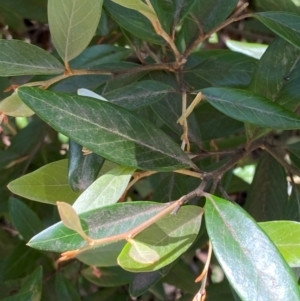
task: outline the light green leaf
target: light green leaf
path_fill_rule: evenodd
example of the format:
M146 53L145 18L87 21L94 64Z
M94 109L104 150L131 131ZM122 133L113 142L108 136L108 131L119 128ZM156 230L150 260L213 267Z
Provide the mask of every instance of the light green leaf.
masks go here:
M73 205L73 207L78 214L85 212L108 205L116 203L120 198L124 192L133 173L135 169L123 166L119 166L111 170L107 173L103 175L99 178L89 187L80 195Z
M266 233L277 247L284 258L291 267L300 267L300 223L292 221L274 221L270 222L259 223L259 225Z
M57 202L57 206L58 210L61 220L66 227L76 232L80 235L87 241L90 241L89 237L87 236L83 230L79 217L76 212L70 204L62 202Z
M104 207L100 210L95 210L83 213L79 215L80 221L86 234L93 239L97 239L109 237L124 233L135 228L155 215L168 206L168 204L160 204L152 202L141 201L141 202L136 201L132 203L118 203ZM86 241L77 233L67 228L60 222L34 236L28 244L30 247L48 251L61 252L79 249L87 245ZM81 253L77 256L78 259L90 265L101 266L112 266L117 265L117 257L124 246L125 241L118 241L109 243L98 245L87 250Z
M85 96L100 100L107 101L107 99L96 93L87 89L81 88L82 89L78 89L77 94L80 96Z
M188 249L195 239L199 231L203 212L202 208L194 206L184 206L179 210L177 214L165 216L134 237L134 239L128 242L123 249L118 258L118 263L123 269L134 272L147 272L157 270L169 264L175 260L184 252Z
M300 48L300 18L299 14L289 12L285 12L279 11L281 12L268 11L270 12L263 12L252 15L277 34L298 48Z
M7 76L30 75L47 75L63 73L64 72L64 68L58 60L46 51L38 47L19 40L4 40L0 39L0 76Z
M73 203L80 194L72 191L68 183L67 172L68 174L68 160L61 160L59 161L48 164L33 172L23 176L9 183L8 187L10 191L16 194L29 199L40 202L54 204L58 201L61 201L69 203Z
M179 169L187 167L195 167L186 154L181 150L180 146L173 141L163 132L155 127L149 122L138 117L134 114L108 102L94 99L87 97L68 95L60 93L56 93L34 88L24 87L18 89L18 94L25 103L35 110L35 112L57 130L75 141L81 145L109 160L125 166L142 169L166 171Z
M24 103L19 97L15 91L14 93L6 98L2 101L0 103L0 111L6 115L16 117L28 117L33 115L34 113L28 106L24 104Z
M48 15L50 30L53 42L60 56L64 62L68 62L80 54L88 45L95 33L100 19L103 1L104 0L48 0Z
M202 92L210 104L223 113L235 119L246 122L258 125L262 127L278 129L296 129L300 128L300 117L268 99L247 91L238 89L222 88L207 88L202 90Z
M268 301L273 301L300 300L300 292L291 270L274 245L253 219L240 207L228 201L222 199L215 196L212 196L206 199L205 211L206 225L208 233L212 243L214 252L230 283L243 301L251 301L255 300Z

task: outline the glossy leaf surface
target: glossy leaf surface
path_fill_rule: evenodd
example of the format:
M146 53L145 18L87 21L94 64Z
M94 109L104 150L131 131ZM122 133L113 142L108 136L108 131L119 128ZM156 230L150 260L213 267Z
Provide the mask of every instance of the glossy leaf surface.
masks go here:
M126 244L118 258L118 262L122 268L129 271L136 272L147 272L157 270L169 264L179 257L194 241L199 231L203 212L200 207L192 206L186 206L181 208L176 215L168 215L159 220L139 234Z
M207 198L205 209L206 224L209 236L212 242L214 252L228 279L231 284L243 301L250 301L257 300L261 301L276 300L280 301L293 300L300 300L300 293L298 287L291 270L283 259L274 245L251 217L240 207L215 196L211 196L211 198Z
M71 60L81 53L88 45L96 31L100 18L103 0L48 0L48 16L50 29L53 42L60 56L65 63Z
M229 116L235 119L268 128L281 129L296 129L300 128L300 117L277 104L265 98L244 90L224 88L207 88L202 90L204 96L209 102L212 105L220 111Z
M68 163L67 160L62 160L48 164L33 172L23 176L11 182L8 187L12 192L23 197L36 201L45 203L54 204L58 201L63 201L69 203L73 203L80 194L73 192L69 185L67 175L68 169L67 168Z
M186 167L193 166L193 164L177 144L161 131L145 120L139 118L132 113L116 106L105 101L95 100L88 97L75 96L51 92L33 88L24 87L19 89L18 93L21 98L29 107L33 108L36 113L56 129L90 150L110 160L119 164L136 168L165 171L178 169ZM118 153L114 152L118 148Z
M135 170L132 168L120 166L113 169L99 178L87 189L80 195L73 205L73 209L74 208L78 214L85 212L90 211L94 209L103 207L107 205L113 204L118 202L125 190L133 173Z
M63 65L54 57L49 53L42 49L38 47L19 40L0 40L0 76L7 76L30 75L36 75L40 74L44 75L49 74L56 74L63 73L64 69Z

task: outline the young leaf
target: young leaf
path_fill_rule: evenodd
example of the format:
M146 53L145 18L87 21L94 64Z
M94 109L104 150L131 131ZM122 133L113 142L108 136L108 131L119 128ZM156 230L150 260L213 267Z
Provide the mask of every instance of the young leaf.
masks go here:
M67 203L61 202L57 202L57 206L59 213L61 219L64 225L68 228L77 232L80 236L81 234L82 238L89 242L91 239L87 236L83 230L79 217L73 207Z
M63 73L64 72L64 68L56 58L46 51L38 47L19 40L6 40L0 39L0 76L7 76L30 75L47 75Z
M194 165L180 147L164 133L155 127L149 122L139 118L134 114L119 107L104 101L92 99L88 97L76 96L57 93L26 87L18 88L18 94L24 102L36 111L39 116L60 132L64 134L83 146L107 159L120 164L135 168L165 171L180 169L186 167L194 167ZM115 152L116 148L119 152Z
M64 62L68 62L80 54L88 45L95 33L100 19L103 0L48 0L48 15L50 30L53 42L57 51Z
M69 185L67 176L68 170L68 160L61 160L59 161L48 164L33 172L25 175L9 183L8 187L10 191L25 198L40 202L53 204L54 205L58 200L70 203L73 203L80 194L73 192Z
M284 258L291 267L300 267L300 223L292 221L274 221L270 222L259 223L259 225L266 233L277 247Z
M231 117L238 120L258 125L262 127L278 129L296 129L300 128L300 117L277 104L265 98L244 90L227 88L207 88L201 90L204 96L208 101L212 105L218 110Z
M36 213L32 210L24 203L15 198L10 198L9 203L9 211L12 221L13 224L25 241L29 241L32 237L40 231L43 229L42 224Z
M4 113L6 115L16 117L28 117L33 115L34 113L28 106L24 104L24 103L15 92L14 93L6 98L2 101L0 103L0 112Z
M199 231L203 212L202 208L194 206L183 206L176 215L168 215L159 220L137 235L125 245L118 258L119 265L126 270L134 272L147 272L157 270L169 264L179 257L184 252L188 249L195 239Z
M108 205L116 203L120 198L124 192L133 173L135 169L127 167L120 166L113 169L99 178L89 187L80 195L73 205L73 207L78 214L85 212Z
M214 196L209 196L206 201L205 209L206 225L209 236L212 242L214 252L228 279L231 284L243 301L251 301L256 300L273 301L300 300L300 294L297 283L294 278L292 272L272 242L255 222L242 208L227 201Z
M297 13L285 12L279 11L281 12L268 11L270 12L263 12L252 15L277 34L298 48L300 48L300 17Z

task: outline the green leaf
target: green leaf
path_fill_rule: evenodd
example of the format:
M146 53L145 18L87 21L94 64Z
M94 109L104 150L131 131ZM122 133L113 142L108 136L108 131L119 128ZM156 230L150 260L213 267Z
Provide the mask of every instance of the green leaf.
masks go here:
M107 159L117 163L135 168L165 171L175 170L181 168L194 166L185 153L164 133L145 120L139 118L132 113L105 101L95 100L88 97L75 96L56 93L28 87L18 89L18 94L25 103L35 110L35 112L52 126L59 131L90 150L102 156ZM118 149L117 153L112 150Z
M68 164L67 160L62 160L48 164L33 172L25 175L9 183L8 188L14 193L23 197L36 201L45 203L54 204L58 201L61 201L69 203L73 203L80 194L73 192L68 183L67 173L68 171Z
M260 21L278 35L292 44L298 48L300 48L300 17L297 13L284 12L263 12L254 14L253 16Z
M196 238L200 228L203 211L202 208L194 206L186 206L181 208L176 215L167 215L137 235L125 245L118 258L119 265L126 270L134 272L147 272L157 270L171 263L187 250Z
M35 75L58 74L64 72L64 68L56 58L51 55L51 54L40 48L22 41L16 40L0 40L0 76L7 76L30 75Z
M126 271L117 266L115 267L99 267L101 268L94 267L90 267L83 270L82 270L81 274L89 281L94 284L98 286L105 287L113 287L128 284L133 276L133 274Z
M298 286L290 269L272 242L255 222L242 208L227 201L211 195L206 202L205 211L206 225L208 233L212 243L214 252L230 283L243 301L251 301L256 300L273 301L300 300L300 294Z
M147 106L159 101L169 93L173 93L176 91L170 86L165 84L158 81L144 80L112 91L103 95L111 102L124 108L128 110L135 110L142 107Z
M259 225L266 233L276 246L284 258L291 267L300 267L300 223L292 221L274 221L270 222L259 223Z
M68 176L69 184L74 191L82 191L88 188L96 179L100 170L103 165L105 160L100 156L94 153L89 154L85 155L82 150L82 146L72 140L69 140L69 155Z
M99 178L87 189L80 195L73 205L73 207L76 211L79 214L99 208L103 207L107 205L113 204L118 202L124 192L135 169L123 166L119 166L111 170L107 173L103 175Z
M30 240L33 236L43 229L42 224L36 213L26 205L22 202L15 198L10 198L9 203L9 212L14 226L22 237L26 241Z
M284 218L284 212L288 199L286 174L284 169L270 154L266 153L260 158L259 163L258 163L253 181L249 189L244 209L257 221L262 221L279 220Z
M79 215L81 223L85 232L90 238L95 239L104 238L124 233L138 226L152 217L168 206L167 204L161 204L150 202L136 202L132 203L119 203L104 207L99 211L98 209L83 213ZM67 228L60 222L34 236L28 244L33 248L50 251L61 252L79 249L87 245L86 241L77 233ZM99 245L83 252L76 257L89 265L102 266L110 266L117 265L117 257L126 242L120 241L107 244Z
M145 16L138 12L129 8L125 8L121 6L116 4L109 0L110 1L105 1L105 8L113 19L120 26L128 31L135 36L145 41L155 44L164 45L165 41L156 33L151 23Z
M33 115L34 113L28 106L24 104L24 103L15 92L14 93L6 98L2 101L0 103L0 111L6 115L16 117L28 117Z
M48 0L48 13L49 25L53 43L60 56L64 62L68 62L80 54L88 45L95 33L100 19L103 0L62 0L64 1L56 0Z
M298 9L296 5L295 6L295 1L291 0L288 1L284 0L275 0L277 1L269 0L254 0L254 3L256 10L265 11L285 11L294 12Z
M23 293L30 292L31 294L31 301L40 301L41 299L42 291L43 271L41 266L37 267L34 272L27 278L22 286L21 291L20 289L19 293Z
M17 294L3 299L0 300L3 301L32 301L32 293L30 292L26 292L24 293Z
M300 128L300 118L295 114L265 98L244 90L225 88L207 88L202 90L204 96L208 101L212 105L217 109L227 115L235 119L268 128L281 129L296 129Z
M80 295L74 286L74 284L67 279L61 274L63 273L57 272L55 278L55 292L58 297L59 295L59 299L66 301L81 301Z

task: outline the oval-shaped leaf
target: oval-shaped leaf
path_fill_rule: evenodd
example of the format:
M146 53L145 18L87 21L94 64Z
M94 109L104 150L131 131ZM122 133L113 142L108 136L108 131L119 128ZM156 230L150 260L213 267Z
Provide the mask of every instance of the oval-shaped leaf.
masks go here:
M52 40L60 56L64 62L68 62L80 54L88 45L95 33L100 19L103 0L48 0L48 14L49 24Z
M22 87L18 89L18 94L25 103L30 107L43 119L60 132L64 134L83 146L107 159L117 163L135 168L165 171L174 170L187 167L194 167L194 165L180 147L163 132L155 127L148 121L139 118L134 114L108 102L80 96L75 96L52 92L30 87Z
M253 219L240 207L215 196L208 197L205 206L206 227L213 246L213 250L229 281L243 301L251 301L255 300L268 301L273 301L300 300L300 292L291 270L274 245Z
M277 34L295 46L300 48L300 18L299 14L289 12L285 12L279 11L281 12L263 12L252 15Z
M36 201L45 203L56 204L57 201L61 201L69 203L73 203L80 194L73 192L69 185L67 176L68 170L68 164L67 160L62 160L48 164L33 172L23 176L9 183L8 187L10 191L25 198Z
M78 214L89 211L118 202L118 201L124 192L133 173L135 169L127 167L121 166L113 169L99 178L89 187L80 195L73 205L73 209L74 208Z
M188 249L195 239L199 231L203 212L202 208L194 206L183 206L176 215L172 215L172 214L165 216L140 233L127 243L118 258L118 262L122 268L129 271L136 272L147 272L157 270L167 265L177 259L182 253Z
M300 267L300 223L292 221L274 221L270 222L259 223L259 225L267 234L279 250L282 255L291 267Z
M64 66L54 57L46 51L38 47L19 40L0 40L0 76L7 76L30 75L35 75L58 74L64 72Z
M204 96L210 104L223 113L237 120L254 124L262 127L278 129L296 129L300 128L300 117L292 112L265 98L244 90L227 88L207 88L201 90Z
M33 115L34 113L19 97L15 91L14 93L6 98L2 101L0 103L0 112L4 113L6 115L16 117L28 117Z

